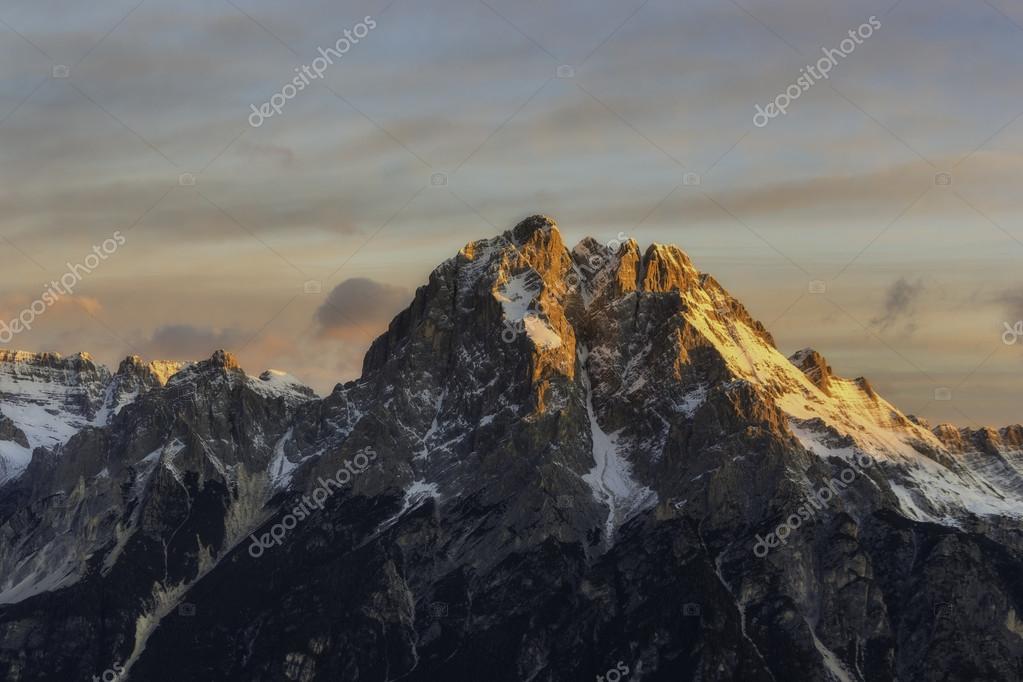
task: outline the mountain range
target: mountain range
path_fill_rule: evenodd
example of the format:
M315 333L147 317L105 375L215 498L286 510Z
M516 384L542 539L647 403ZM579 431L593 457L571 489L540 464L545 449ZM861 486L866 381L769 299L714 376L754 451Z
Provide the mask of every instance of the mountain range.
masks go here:
M675 246L584 240L569 250L552 218L533 215L500 236L471 242L437 268L366 354L361 376L320 397L286 372L246 373L228 351L190 363L148 362L132 355L113 373L88 357L0 350L0 672L5 680L529 681L598 680L888 681L1023 680L1023 426L984 430L930 425L885 401L865 378L844 379L812 348L786 357L746 308Z

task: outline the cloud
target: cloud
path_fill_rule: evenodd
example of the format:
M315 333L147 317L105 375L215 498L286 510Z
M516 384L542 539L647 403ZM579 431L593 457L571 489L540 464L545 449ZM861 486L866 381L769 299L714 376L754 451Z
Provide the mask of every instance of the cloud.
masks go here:
M231 328L225 329L217 329L210 327L198 327L187 324L173 324L158 327L145 343L148 357L173 360L195 360L207 357L216 349L237 350L246 340L246 335L239 330Z
M65 311L82 310L91 315L99 314L103 309L101 302L95 297L76 295L62 295L57 297L51 306L47 306L47 310L60 310ZM41 293L34 298L23 294L16 294L0 297L0 319L9 319L18 315L24 310L30 307L35 300L41 300Z
M924 285L920 279L915 283L908 282L904 277L901 277L888 288L882 314L872 319L871 324L877 327L882 331L886 330L903 318L911 318L914 313L915 304L924 290ZM913 331L916 327L910 320L907 325L907 331Z
M377 282L367 278L350 278L337 285L314 314L322 335L348 339L370 340L385 327L392 318L409 303L409 292L402 287Z
M58 298L54 306L55 308L59 307L66 306L83 310L91 315L97 315L104 309L99 300L93 297L75 295Z
M1001 292L994 297L993 301L1004 305L1006 309L1010 324L1023 319L1023 288L1017 288L1015 289L1008 289Z

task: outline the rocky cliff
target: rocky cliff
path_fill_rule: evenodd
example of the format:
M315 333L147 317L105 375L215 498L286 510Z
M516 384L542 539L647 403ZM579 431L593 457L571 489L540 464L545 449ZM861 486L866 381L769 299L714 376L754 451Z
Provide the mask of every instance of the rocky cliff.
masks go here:
M552 220L534 215L503 235L470 243L437 268L366 354L363 375L320 399L285 374L246 375L226 353L180 368L152 367L130 357L113 377L85 357L23 356L0 382L0 439L30 451L0 489L0 668L7 680L87 679L122 664L130 680L590 680L614 670L632 680L1012 680L1023 679L1023 428L976 432L944 426L932 430L881 398L865 379L844 379L809 348L787 359L745 307L675 246L585 241L568 250ZM48 441L18 407L36 399L58 403L60 432Z

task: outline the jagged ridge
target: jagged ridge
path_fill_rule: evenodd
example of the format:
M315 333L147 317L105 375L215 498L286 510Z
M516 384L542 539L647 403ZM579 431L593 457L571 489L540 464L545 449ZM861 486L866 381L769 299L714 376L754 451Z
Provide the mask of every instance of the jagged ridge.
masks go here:
M743 306L676 247L625 242L612 252L590 239L568 251L553 220L535 215L499 237L472 242L438 267L367 353L363 376L318 401L299 391L267 392L224 354L196 364L139 397L102 428L81 430L52 458L40 457L15 490L34 507L17 513L0 490L2 566L17 566L27 556L90 556L94 568L27 584L42 592L0 613L0 670L78 675L122 659L140 680L220 674L225 679L581 679L604 672L608 651L646 679L794 679L1015 678L1022 598L1011 575L1020 565L1019 494L1003 472L982 468L926 426L885 402L864 379L843 380L812 350L787 359ZM372 450L373 462L259 561L234 544L251 532L259 536L358 453ZM757 536L771 532L858 455L873 462L809 524L763 560L752 552ZM87 596L113 584L127 595L105 610L105 636L75 630L73 624L96 618ZM63 645L47 659L18 637L40 618ZM929 629L935 596L960 605L957 630ZM51 530L70 535L87 526L99 527L99 541L71 548L52 541ZM203 655L184 660L177 654L196 632L203 632ZM184 598L199 605L195 621L173 618L173 607ZM686 603L700 603L705 620L684 620ZM445 617L429 619L430 602L445 602ZM70 511L58 513L44 495L66 500ZM84 652L106 652L91 668ZM73 616L36 616L34 608Z

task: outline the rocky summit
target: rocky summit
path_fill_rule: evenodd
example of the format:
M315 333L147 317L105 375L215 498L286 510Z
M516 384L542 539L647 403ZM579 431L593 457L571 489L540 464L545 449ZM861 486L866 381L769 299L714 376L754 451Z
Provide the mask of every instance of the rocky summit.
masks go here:
M366 354L362 375L321 399L291 376L273 370L251 377L228 352L185 365L128 358L112 373L86 356L0 352L0 676L5 680L473 681L678 680L804 681L1021 680L1023 671L1023 427L970 430L905 416L862 379L844 379L813 349L786 357L746 308L676 246L587 239L569 250L551 218L534 215L498 237L471 242L437 268Z

